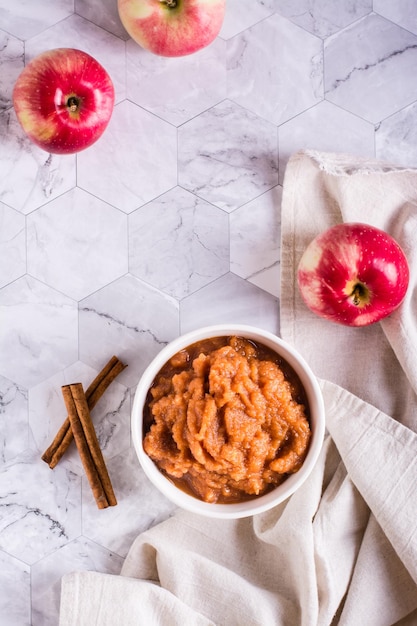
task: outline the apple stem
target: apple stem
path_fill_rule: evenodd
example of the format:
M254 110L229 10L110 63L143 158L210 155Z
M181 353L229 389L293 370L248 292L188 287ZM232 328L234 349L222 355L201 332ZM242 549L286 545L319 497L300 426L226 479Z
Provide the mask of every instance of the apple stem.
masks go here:
M177 3L177 0L158 0L161 2L166 4L169 8L173 8L176 7Z
M365 291L364 287L360 284L356 284L354 289L351 295L353 296L353 304L358 307L361 303L364 295L365 295Z

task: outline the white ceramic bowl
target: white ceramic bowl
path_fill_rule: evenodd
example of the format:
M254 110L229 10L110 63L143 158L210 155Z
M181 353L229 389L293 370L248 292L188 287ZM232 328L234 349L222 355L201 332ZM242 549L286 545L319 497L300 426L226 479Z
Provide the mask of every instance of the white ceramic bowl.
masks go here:
M160 351L147 368L140 379L135 395L132 412L132 438L139 461L145 473L152 483L170 500L183 509L206 516L227 519L247 517L267 510L282 502L294 493L306 479L313 469L322 447L325 429L325 416L323 399L317 380L307 363L294 348L270 332L246 325L225 324L201 328L190 332L172 341ZM145 452L143 448L143 410L149 389L155 377L166 362L177 352L196 342L207 338L234 335L257 341L272 349L285 359L298 375L308 398L310 413L310 425L312 433L308 451L302 467L295 473L290 475L283 483L264 495L259 496L245 502L226 504L204 502L184 492L165 476Z

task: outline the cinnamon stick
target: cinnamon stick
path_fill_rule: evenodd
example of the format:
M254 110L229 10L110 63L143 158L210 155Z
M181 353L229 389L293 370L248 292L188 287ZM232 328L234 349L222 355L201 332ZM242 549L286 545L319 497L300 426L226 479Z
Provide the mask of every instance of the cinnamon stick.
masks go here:
M91 418L87 401L81 382L62 386L62 392L68 413L71 428L77 448L98 507L101 509L116 505L117 502L110 479Z
M116 356L113 356L92 382L87 389L85 393L87 400L89 410L91 411L108 387L127 365L123 364ZM41 458L53 469L62 457L73 439L73 435L70 424L69 417L67 417L58 431L54 439Z

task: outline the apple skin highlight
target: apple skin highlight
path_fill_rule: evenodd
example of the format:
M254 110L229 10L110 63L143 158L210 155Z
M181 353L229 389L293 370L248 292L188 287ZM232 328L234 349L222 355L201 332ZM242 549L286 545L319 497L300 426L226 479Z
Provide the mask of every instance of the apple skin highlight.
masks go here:
M113 111L115 95L112 80L104 68L90 55L80 50L69 48L56 48L42 53L29 62L18 77L13 90L13 103L18 120L28 137L39 147L50 153L67 154L78 152L88 147L98 140L107 126Z
M297 278L300 293L306 305L316 314L326 319L343 325L360 327L369 325L379 321L390 314L400 306L405 297L409 282L409 267L405 254L397 242L387 233L368 224L356 223L343 223L335 226L317 236L304 251L298 267Z
M226 0L118 0L118 10L121 21L126 30L133 40L145 49L157 55L169 57L176 57L188 55L196 52L209 45L217 36L223 23L224 19Z

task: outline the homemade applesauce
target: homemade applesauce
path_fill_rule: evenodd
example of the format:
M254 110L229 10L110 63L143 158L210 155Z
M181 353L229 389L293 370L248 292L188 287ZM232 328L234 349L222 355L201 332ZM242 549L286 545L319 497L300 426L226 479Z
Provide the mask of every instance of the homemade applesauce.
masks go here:
M212 338L198 342L175 354L158 373L149 391L144 413L144 450L163 473L185 491L207 502L231 503L246 500L265 493L284 481L287 476L300 468L306 455L311 435L307 398L297 375L281 357L264 345L239 337L233 336Z

